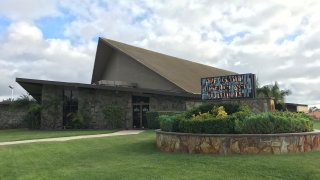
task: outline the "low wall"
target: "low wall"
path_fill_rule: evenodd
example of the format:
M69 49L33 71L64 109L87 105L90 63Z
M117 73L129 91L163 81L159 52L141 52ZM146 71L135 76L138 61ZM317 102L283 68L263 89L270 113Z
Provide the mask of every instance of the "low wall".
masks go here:
M21 128L24 126L23 121L23 117L25 116L26 112L26 110L22 108L13 108L8 104L4 104L6 105L1 104L0 107L0 129L17 128Z
M266 134L192 134L186 133L164 132L156 129L156 136L157 146L160 150L168 152L202 153L221 154L275 154L303 152L308 151L320 151L320 131L307 132L301 133Z

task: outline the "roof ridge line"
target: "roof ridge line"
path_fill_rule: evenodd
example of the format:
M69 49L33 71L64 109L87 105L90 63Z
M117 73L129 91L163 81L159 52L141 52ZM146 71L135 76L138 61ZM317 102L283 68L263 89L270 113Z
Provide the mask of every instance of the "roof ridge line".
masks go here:
M138 48L142 50L148 51L152 53L156 53L161 55L170 57L174 58L179 61L187 61L188 63L192 63L197 64L202 66L206 66L212 68L214 68L220 70L229 71L231 70L227 70L219 68L204 64L197 62L194 61L189 59L185 59L175 56L166 54L152 50L140 47L125 43L121 42L106 38L100 37L102 39L107 42L110 41L114 41L112 42L118 43L129 46L136 48Z

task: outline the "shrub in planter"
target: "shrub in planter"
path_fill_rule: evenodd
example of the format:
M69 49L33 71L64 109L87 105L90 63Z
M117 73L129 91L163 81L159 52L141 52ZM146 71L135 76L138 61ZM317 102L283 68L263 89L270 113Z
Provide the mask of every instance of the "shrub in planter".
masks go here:
M203 126L202 133L209 134L227 134L234 133L235 116L230 116L226 118L218 118L205 120L202 122Z
M118 106L108 106L103 109L103 113L106 121L106 124L107 128L112 129L120 128L124 128L125 124L125 120L126 114L124 109Z
M180 112L166 111L150 111L146 113L147 123L147 128L152 129L159 129L160 127L159 116L164 115L174 115Z
M223 106L214 106L210 111L203 113L200 112L196 114L193 114L191 119L194 120L201 120L212 119L217 117L218 118L224 118L228 116L228 115L225 111Z
M252 115L248 117L241 122L237 120L235 129L240 133L257 134L283 133L289 133L313 131L313 124L311 120L302 115L298 113L282 112L277 112L273 113L267 112L269 113L263 113Z
M181 121L185 120L185 115L182 113L177 113L179 114L171 115L160 115L159 118L160 123L160 127L162 131L175 132L179 132L179 128L180 124Z
M201 120L197 120L191 119L181 120L179 124L179 132L190 133L196 133L215 134L223 134L234 133L234 118L235 117L231 116L230 117L220 118L205 119Z
M189 119L187 120L181 120L179 124L179 130L178 130L179 132L190 133L202 133L203 121L204 120L197 120Z
M223 107L225 112L229 115L239 112L243 112L238 115L246 116L245 115L250 113L251 112L249 106L245 104L226 103L221 103L219 104L205 104L193 109L186 112L186 118L190 118L194 115L198 115L201 113L205 113L209 112L213 113L214 112L210 112L217 107Z
M160 127L162 131L173 132L174 116L165 115L161 115L160 117L159 115Z

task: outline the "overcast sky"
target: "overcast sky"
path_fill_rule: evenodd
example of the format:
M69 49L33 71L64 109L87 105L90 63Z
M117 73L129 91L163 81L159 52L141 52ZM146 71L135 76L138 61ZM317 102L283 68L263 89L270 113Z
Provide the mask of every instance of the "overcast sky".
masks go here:
M287 102L309 104L309 105L320 104L320 1L298 0L276 0L272 1L264 0L241 1L231 0L160 0L156 1L146 0L17 0L0 0L0 100L11 97L11 91L7 85L15 86L14 93L16 97L26 93L15 81L16 77L73 82L90 83L98 37L104 37L197 62L241 73L253 73L257 75L261 85L278 81L282 89L292 89L293 94L287 98Z

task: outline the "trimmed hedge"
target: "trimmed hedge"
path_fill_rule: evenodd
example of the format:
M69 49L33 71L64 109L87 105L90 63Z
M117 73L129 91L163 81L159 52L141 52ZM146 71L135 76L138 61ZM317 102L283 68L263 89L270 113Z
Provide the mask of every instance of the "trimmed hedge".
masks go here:
M237 119L233 116L229 116L228 118L216 118L212 119L200 120L186 119L183 114L177 114L172 116L166 115L162 115L159 117L161 129L162 131L173 132L194 133L216 134L220 134L235 133L234 128L235 119Z
M227 111L228 115L223 117L220 117L214 114L214 109L218 108L222 105L209 104L211 105L204 105L190 111L183 113L172 115L164 115L159 117L160 122L160 126L163 131L175 132L192 133L219 134L232 134L236 133L249 134L262 134L285 133L307 132L313 130L313 122L311 117L303 113L279 112L271 112L256 114L252 114L247 105L231 104L224 104L225 111Z
M179 132L180 126L180 122L185 120L185 116L184 113L177 113L179 114L171 115L160 115L159 118L160 123L160 127L162 131L173 132Z
M234 120L231 116L230 118L220 118L201 120L184 120L180 121L179 126L179 132L188 133L195 133L214 134L223 134L234 133Z
M276 112L272 113L268 112L249 116L245 120L236 122L236 128L239 133L254 134L260 134L283 133L287 133L304 132L313 131L313 122L311 118L307 115L300 113L280 112Z
M159 116L164 115L174 115L180 112L168 111L150 111L146 113L147 125L147 127L145 128L152 129L159 129L160 127Z

